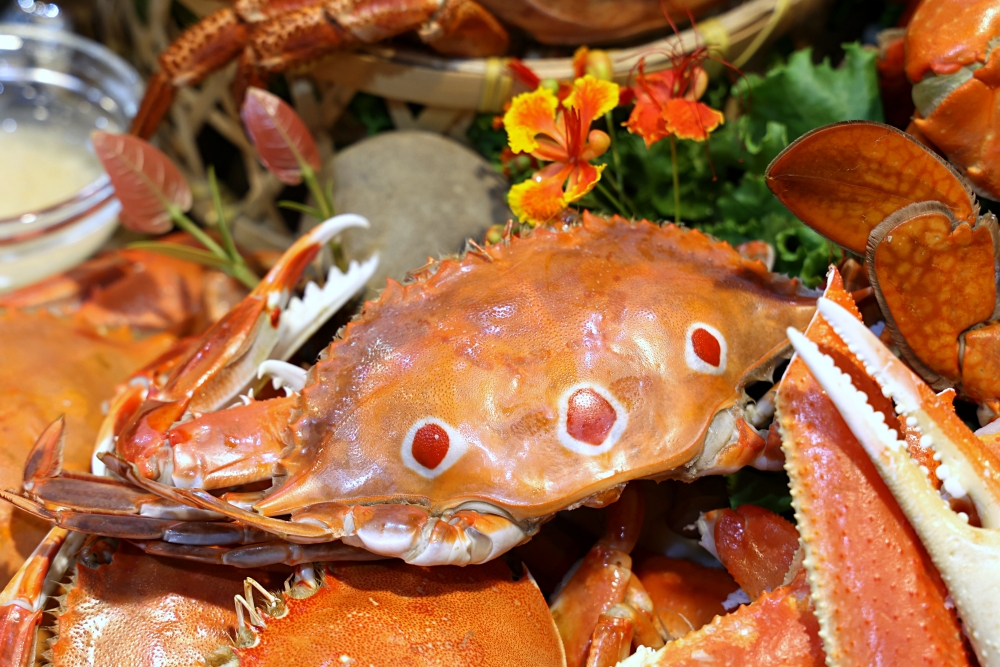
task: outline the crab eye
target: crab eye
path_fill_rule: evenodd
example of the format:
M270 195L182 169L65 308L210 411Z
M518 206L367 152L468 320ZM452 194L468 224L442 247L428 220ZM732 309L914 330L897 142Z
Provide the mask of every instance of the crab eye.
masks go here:
M617 442L624 430L628 420L628 415L625 409L612 394L602 387L591 384L579 384L571 387L563 394L559 404L560 418L558 428L558 437L562 445L575 452L587 455L595 455L608 451Z
M430 479L436 477L449 468L465 453L467 446L465 438L455 429L443 421L432 418L424 418L413 424L404 438L401 453L405 465L422 476Z
M688 365L693 371L714 375L721 375L726 369L727 345L724 337L717 329L705 323L695 322L687 329L685 349L685 358Z

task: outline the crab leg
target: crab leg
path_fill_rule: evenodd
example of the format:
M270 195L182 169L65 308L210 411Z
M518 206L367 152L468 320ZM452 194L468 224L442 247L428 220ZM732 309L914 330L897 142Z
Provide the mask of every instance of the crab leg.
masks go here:
M0 663L7 667L31 667L35 664L36 630L41 620L44 602L47 597L49 584L47 580L51 571L61 574L66 565L65 560L66 547L74 548L78 540L67 540L71 533L63 528L53 528L24 563L14 577L0 594Z
M265 0L238 0L232 8L221 9L190 28L159 57L160 71L152 77L131 130L132 134L147 138L151 136L170 107L178 87L197 84L239 56L239 67L233 90L237 99L241 101L248 85L264 85L270 75L306 64L335 51L375 42L417 29L422 40L441 53L468 57L500 55L507 49L507 32L491 14L471 0L404 0L400 2L381 2L377 0L356 0L345 2L269 2Z
M979 441L954 413L950 404L939 397L887 350L851 313L830 300L820 299L819 312L862 363L884 393L895 402L897 410L908 425L922 432L921 443L936 450L943 462L937 473L952 496L971 495L983 527L969 526L967 518L952 511L908 453L897 436L870 404L871 394L858 391L853 384L816 345L793 330L788 333L799 354L847 423L897 500L941 573L982 666L997 667L1000 663L1000 534L1000 483L996 476L1000 468L1000 459Z
M798 536L793 526L779 516L758 507L742 506L735 510L717 510L704 514L699 522L704 544L717 555L743 587L754 598L752 603L742 605L734 612L716 617L714 621L667 644L657 652L643 647L619 667L701 667L706 664L732 665L820 667L825 662L818 625L809 595L809 586L800 563L792 557L798 546ZM760 563L768 564L763 572L751 570Z
M663 646L663 639L653 621L653 605L642 585L631 573L632 561L630 555L641 530L644 506L638 487L627 486L618 501L610 506L607 532L586 556L553 600L551 611L565 648L568 666L615 664L620 657L621 646L630 644L633 635L639 644L655 647Z
M872 664L886 659L942 665L967 665L958 622L946 603L946 591L904 513L880 480L871 462L801 360L792 360L778 396L778 411L799 530L805 549L805 564L830 666ZM849 353L824 320L815 316L807 335L839 360L878 409L887 433L896 423L889 403L860 367L850 362ZM825 301L836 300L854 311L847 316L862 329L857 312L837 273L831 269ZM805 337L793 332L799 351Z

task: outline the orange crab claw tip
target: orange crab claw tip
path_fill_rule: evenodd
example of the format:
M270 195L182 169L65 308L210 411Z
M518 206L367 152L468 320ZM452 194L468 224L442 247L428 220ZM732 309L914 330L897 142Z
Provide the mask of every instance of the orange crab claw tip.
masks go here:
M888 396L894 400L901 418L921 435L922 445L935 448L948 472L941 473L950 494L959 497L970 495L975 504L984 528L973 527L946 504L917 464L910 457L903 442L870 405L866 394L857 390L846 375L809 340L794 330L787 332L794 348L834 404L846 423L865 449L923 543L946 584L982 666L1000 667L1000 534L995 529L1000 526L1000 485L995 478L995 471L1000 469L1000 460L981 445L948 405L897 359L852 314L828 300L820 299L819 312Z
M299 278L306 265L313 260L322 246L343 231L352 228L369 228L368 219L356 214L342 214L330 218L314 228L295 242L284 255L278 265L274 267L262 281L257 291L271 292L275 287L281 289L290 289Z

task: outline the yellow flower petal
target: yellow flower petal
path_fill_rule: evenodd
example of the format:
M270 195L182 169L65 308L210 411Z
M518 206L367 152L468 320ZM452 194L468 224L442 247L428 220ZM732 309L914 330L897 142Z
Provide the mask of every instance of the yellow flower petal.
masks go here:
M552 134L558 103L556 96L547 88L539 88L533 91L516 96L511 102L510 107L504 115L504 125L508 134L510 148L516 153L530 153L538 147L535 137L540 133Z
M564 106L579 110L581 118L585 123L589 123L602 116L616 107L619 101L619 86L613 82L599 80L591 75L587 75L575 80L572 93L563 101Z
M571 175L563 199L565 206L578 200L590 192L597 184L606 165L592 165L588 163L579 163Z
M531 179L523 182L512 187L508 195L508 202L512 210L521 222L535 226L546 223L554 218L565 209L567 203L563 197L562 183L564 179L560 178L550 178L539 181Z

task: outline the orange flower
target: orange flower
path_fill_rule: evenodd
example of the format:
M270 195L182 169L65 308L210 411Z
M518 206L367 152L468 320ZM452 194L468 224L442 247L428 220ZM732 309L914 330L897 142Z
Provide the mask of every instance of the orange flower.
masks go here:
M668 136L703 141L724 121L723 114L696 100L704 94L707 87L708 77L704 69L688 58L678 66L646 75L641 61L636 83L632 88L635 95L635 106L625 125L631 133L642 136L647 147Z
M610 138L605 132L590 129L591 123L618 105L619 90L616 84L587 75L576 80L569 95L561 102L551 90L543 87L515 97L504 117L511 149L516 153L526 153L538 159L553 162L534 174L532 178L511 188L508 198L511 208L520 221L533 225L543 224L553 219L571 203L580 199L595 187L605 166L594 166L589 162L604 153L610 145Z

